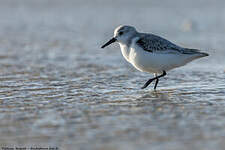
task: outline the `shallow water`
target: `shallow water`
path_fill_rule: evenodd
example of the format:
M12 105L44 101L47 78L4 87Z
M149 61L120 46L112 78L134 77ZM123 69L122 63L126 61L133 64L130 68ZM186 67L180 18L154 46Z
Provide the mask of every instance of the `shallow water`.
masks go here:
M158 1L109 1L97 0L73 1L47 0L32 1L28 0L12 1L0 0L0 7L0 123L0 146L18 146L57 147L61 149L87 149L115 150L128 149L132 150L147 149L161 150L192 149L217 150L225 148L225 65L224 57L225 23L225 11L224 7L225 1L188 1L182 2L177 0L172 2ZM112 36L113 29L120 24L130 24L136 26L139 31L155 33L183 46L202 49L209 53L210 57L195 61L184 67L168 72L168 76L160 80L157 92L153 91L153 84L144 90L139 89L152 75L138 72L122 58L118 45L113 45L104 50L99 47Z

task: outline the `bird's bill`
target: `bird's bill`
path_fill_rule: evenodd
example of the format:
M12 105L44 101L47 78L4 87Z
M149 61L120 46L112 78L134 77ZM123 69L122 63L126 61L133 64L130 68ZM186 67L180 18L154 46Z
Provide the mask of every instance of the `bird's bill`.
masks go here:
M110 40L101 47L102 48L104 48L109 45L117 41L116 38L113 38Z

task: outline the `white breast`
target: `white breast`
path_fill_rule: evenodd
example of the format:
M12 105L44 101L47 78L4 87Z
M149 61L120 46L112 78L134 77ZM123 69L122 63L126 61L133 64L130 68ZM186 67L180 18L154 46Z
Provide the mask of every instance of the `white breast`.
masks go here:
M129 59L130 50L125 44L119 43L123 57L129 62L130 62Z

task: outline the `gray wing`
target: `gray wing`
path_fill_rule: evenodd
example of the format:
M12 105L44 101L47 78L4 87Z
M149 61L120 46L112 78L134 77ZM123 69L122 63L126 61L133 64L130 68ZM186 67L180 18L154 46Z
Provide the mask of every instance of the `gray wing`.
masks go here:
M140 40L139 38L136 43L144 50L150 52L154 53L155 52L173 53L179 53L183 54L194 55L196 54L202 57L210 55L201 51L197 49L193 49L185 48L178 46L167 40L161 37L152 34L148 34L142 33L141 34Z
M151 52L161 52L166 51L171 52L182 53L184 50L184 48L180 47L165 39L161 37L151 34L146 34L142 33L140 38L141 39L137 40L137 44L141 47L146 51Z

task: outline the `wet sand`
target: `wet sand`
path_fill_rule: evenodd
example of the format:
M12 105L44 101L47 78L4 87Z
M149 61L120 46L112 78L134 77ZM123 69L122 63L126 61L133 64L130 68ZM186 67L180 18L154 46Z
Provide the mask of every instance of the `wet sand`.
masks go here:
M132 0L116 1L91 0L79 1L42 0L36 1L21 0L17 1L8 1L0 0L0 118L0 146L18 146L57 147L64 150L80 149L85 150L119 150L126 149L133 150L146 149L159 150L163 149L172 150L209 150L213 149L220 150L225 149L225 72L224 50L225 44L225 16L224 1L192 1L181 2L177 0L172 2L158 1L136 1ZM168 72L168 76L160 80L157 92L153 91L153 84L143 91L139 88L153 75L138 72L122 58L118 45L113 45L104 50L99 47L112 36L113 29L121 24L128 24L136 26L139 31L155 33L172 41L182 46L202 49L211 56L193 62L184 67Z

